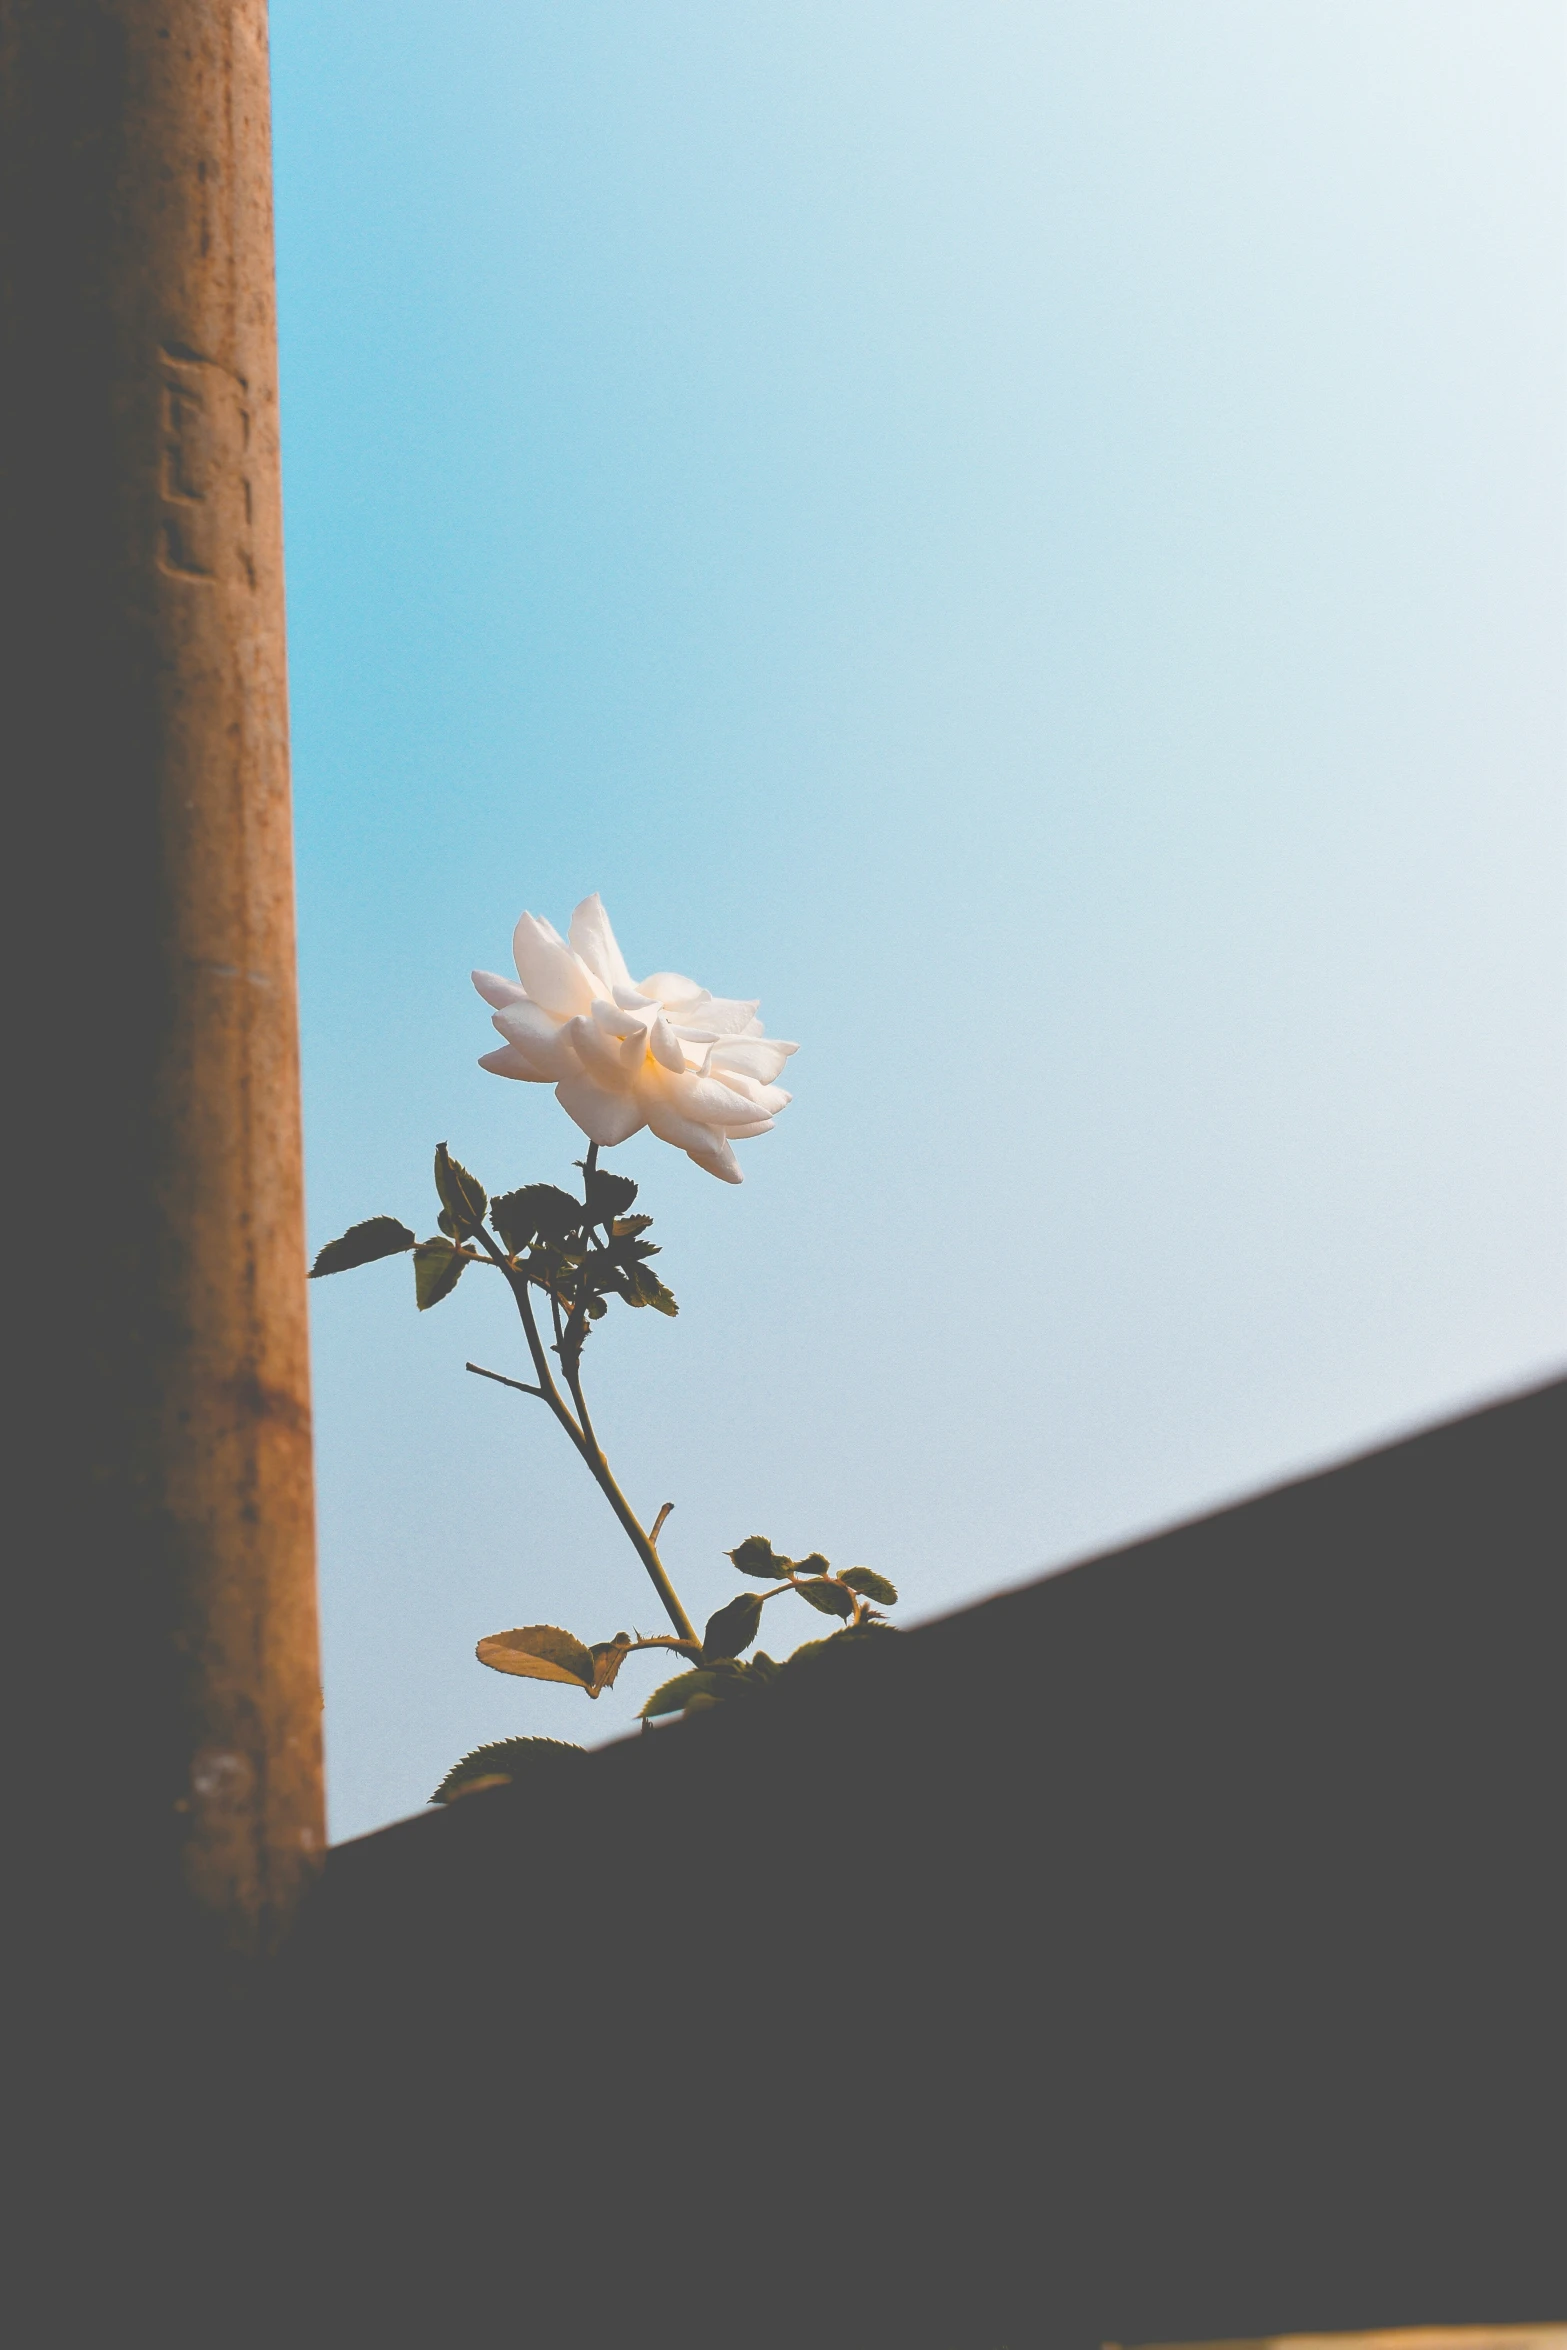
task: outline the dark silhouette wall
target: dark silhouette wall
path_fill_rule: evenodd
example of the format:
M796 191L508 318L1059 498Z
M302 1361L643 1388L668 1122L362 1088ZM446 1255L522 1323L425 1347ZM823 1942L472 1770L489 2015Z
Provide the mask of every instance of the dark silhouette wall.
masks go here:
M295 1949L290 2049L316 2113L288 2239L322 2279L321 2338L540 2343L1091 2345L1404 2324L1537 2321L1567 2313L1561 2023L1563 1504L1567 1386L1554 1385L898 1638L802 1691L605 1749L549 1799L498 1789L337 1851Z

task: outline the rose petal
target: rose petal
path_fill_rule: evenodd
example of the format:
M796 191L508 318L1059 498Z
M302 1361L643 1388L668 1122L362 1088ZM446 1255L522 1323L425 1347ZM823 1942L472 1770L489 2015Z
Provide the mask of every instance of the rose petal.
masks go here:
M698 1166L725 1181L736 1184L743 1182L743 1174L727 1141L720 1141L710 1146L689 1149L688 1155Z
M761 1032L761 1022L754 1017L757 1011L757 1000L745 1001L707 997L692 1014L690 1022L682 1020L681 1025L698 1024L718 1037L723 1038Z
M752 1103L758 1112L770 1120L789 1103L792 1097L787 1091L735 1072L725 1072L723 1081L733 1091Z
M606 991L618 986L631 987L631 978L598 892L579 903L573 914L569 931L569 945L586 965L595 973Z
M590 1017L579 1016L568 1025L566 1034L579 1055L584 1068L596 1083L619 1092L629 1087L630 1077L622 1062L618 1046L606 1037Z
M515 1002L527 1000L526 992L518 981L485 971L476 970L471 973L472 982L482 998L494 1008L498 1009Z
M595 990L576 958L549 923L524 912L514 930L513 945L518 974L530 998L561 1020L589 1010Z
M529 1056L516 1046L508 1045L479 1057L478 1065L490 1073L517 1080L542 1083L549 1082L551 1073L539 1070L533 1065Z
M707 992L696 982L676 972L660 971L634 984L640 993L663 1004L667 1009L683 1005L695 1005L706 999Z
M523 1049L542 1073L557 1078L574 1073L579 1064L570 1044L568 1029L558 1023L528 998L492 1013L492 1024L508 1043Z
M703 1077L688 1070L675 1075L650 1058L638 1074L637 1087L651 1120L655 1103L673 1116L720 1130L732 1124L749 1123L758 1114L755 1105L738 1091L717 1079Z
M631 1035L645 1035L647 1022L628 1011L620 1009L603 998L596 998L592 1008L592 1018L603 1033L617 1042Z
M667 1096L650 1098L644 1090L640 1097L648 1126L656 1137L687 1151L715 1147L723 1138L721 1132L708 1124L684 1115Z
M755 1105L739 1090L710 1077L688 1076L678 1084L678 1105L682 1113L704 1123L725 1127L738 1122L749 1122L756 1114Z
M777 1078L789 1057L798 1049L794 1043L763 1037L738 1037L719 1041L708 1060L711 1071L740 1073L768 1084Z
M563 1080L555 1089L559 1104L592 1141L608 1148L637 1133L646 1121L640 1106L629 1092L608 1092L584 1076Z
M685 1051L673 1033L666 1019L660 1014L653 1020L648 1036L647 1048L654 1059L672 1072L684 1074L688 1066Z

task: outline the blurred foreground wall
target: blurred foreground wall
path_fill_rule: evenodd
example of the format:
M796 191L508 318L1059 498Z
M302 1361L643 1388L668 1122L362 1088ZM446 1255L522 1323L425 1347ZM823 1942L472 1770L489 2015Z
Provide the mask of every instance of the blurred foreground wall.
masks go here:
M854 1655L808 1690L601 1750L549 1798L496 1789L336 1851L295 1948L296 2025L318 2103L297 2223L333 2284L325 2311L412 2339L941 2345L941 2350L1230 2338L1424 2324L1531 2324L1566 2316L1561 1717L1567 1385L1554 1385Z

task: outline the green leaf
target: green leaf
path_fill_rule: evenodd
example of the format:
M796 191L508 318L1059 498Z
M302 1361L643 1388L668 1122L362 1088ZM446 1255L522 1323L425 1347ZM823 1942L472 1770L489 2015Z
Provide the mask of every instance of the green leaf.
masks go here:
M415 1245L415 1235L397 1219L389 1216L376 1216L349 1228L345 1234L320 1250L311 1269L310 1278L322 1277L409 1250Z
M594 1252L590 1261L595 1265L611 1265L627 1268L660 1253L658 1246L632 1235L621 1233L613 1237L600 1249Z
M853 1598L836 1583L818 1579L793 1585L796 1592L818 1611L848 1618L853 1612Z
M791 1673L796 1665L815 1666L825 1657L830 1661L846 1656L851 1647L858 1647L867 1636L866 1631L852 1631L847 1623L841 1631L824 1632L819 1640L801 1640L801 1645L790 1650L782 1664L782 1672ZM882 1626L889 1632L891 1626Z
M896 1604L898 1597L897 1589L888 1579L864 1567L854 1567L844 1572L840 1579L849 1589L862 1597L886 1606Z
M902 1637L889 1625L862 1625L857 1627L847 1626L835 1633L803 1643L792 1652L783 1669L786 1673L801 1664L812 1665L823 1659L840 1660L862 1649L867 1643Z
M705 1663L738 1657L754 1640L759 1630L764 1602L760 1595L743 1592L709 1618L703 1637L703 1658Z
M612 1227L613 1238L621 1239L632 1238L650 1228L654 1219L649 1215L639 1214L631 1217L616 1218Z
M586 1177L585 1194L589 1221L596 1224L608 1224L628 1211L637 1195L638 1187L635 1182L624 1176L595 1168Z
M433 1239L419 1244L414 1251L414 1263L417 1305L420 1311L427 1310L450 1294L460 1278L467 1260L459 1254L450 1240Z
M814 1576L825 1575L830 1572L830 1562L821 1553L813 1553L805 1558L792 1562L794 1575L799 1576Z
M591 1290L626 1296L625 1268L607 1251L595 1253L581 1270L584 1281Z
M551 1793L563 1781L571 1778L587 1750L575 1745L547 1738L518 1738L486 1744L468 1754L448 1772L429 1800L433 1803L448 1803L463 1795L498 1786L520 1784L532 1790Z
M645 1264L635 1262L625 1270L625 1293L630 1304L638 1307L649 1306L670 1317L678 1315L678 1306L672 1294L658 1278L649 1271Z
M582 1688L592 1697L598 1694L598 1669L593 1651L568 1632L554 1626L532 1626L488 1636L478 1642L475 1653L479 1661L494 1670L522 1677L559 1682Z
M754 1534L726 1554L739 1572L757 1579L782 1582L786 1577L792 1562L774 1553L770 1540Z
M694 1670L681 1673L655 1690L639 1711L642 1719L652 1719L683 1711L692 1696L712 1696L717 1678L712 1671Z
M460 1229L473 1229L483 1222L488 1205L487 1196L483 1186L463 1167L449 1156L446 1144L442 1143L436 1149L434 1163L435 1183L444 1208Z
M489 1219L509 1254L518 1254L538 1239L557 1247L580 1228L584 1213L583 1204L551 1184L527 1184L492 1201Z

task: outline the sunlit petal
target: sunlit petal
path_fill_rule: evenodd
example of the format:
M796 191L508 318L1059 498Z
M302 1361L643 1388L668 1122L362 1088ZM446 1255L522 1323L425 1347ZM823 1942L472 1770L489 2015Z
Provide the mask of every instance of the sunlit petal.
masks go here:
M526 992L519 981L486 971L474 970L471 975L473 984L484 1000L496 1009L515 1002L527 1000Z
M684 1073L687 1068L687 1057L682 1045L675 1036L665 1018L660 1015L652 1022L648 1038L648 1049L654 1058L670 1071Z
M760 1032L761 1023L754 1018L758 1008L756 1000L744 1001L709 997L689 1024L698 1024L720 1038ZM680 1020L679 1025L687 1025L686 1020Z
M787 1091L739 1073L724 1071L722 1080L728 1088L752 1103L757 1111L770 1120L789 1103L792 1097Z
M478 1065L490 1073L527 1082L548 1083L552 1073L537 1068L519 1047L507 1045L479 1057Z
M604 1147L615 1146L640 1130L645 1121L643 1112L630 1092L608 1092L584 1076L563 1080L555 1089L559 1104L590 1139Z
M697 1165L721 1179L734 1184L743 1182L743 1174L726 1139L702 1147L689 1149L688 1155Z
M599 895L595 892L579 904L573 913L569 933L570 946L587 966L595 973L607 992L618 986L631 988L632 981Z
M793 1043L764 1037L746 1037L720 1040L710 1057L709 1066L713 1071L739 1073L768 1084L777 1078L789 1057L798 1049Z
M679 1086L679 1107L682 1113L707 1123L725 1127L733 1124L750 1122L756 1115L756 1105L739 1091L714 1078L688 1075Z
M575 1048L588 1075L599 1084L619 1092L629 1085L630 1079L621 1059L618 1045L606 1036L590 1017L579 1016L570 1023L566 1032L571 1043Z
M622 1009L602 998L597 998L592 1007L592 1018L605 1035L617 1041L634 1035L646 1035L647 1020L633 1012Z
M574 954L548 923L525 912L515 926L513 948L519 976L530 997L561 1020L589 1010L595 990Z
M680 1006L697 1006L708 1000L707 991L696 982L678 973L661 970L634 984L640 993L661 1003L670 1010Z
M492 1024L507 1043L524 1050L541 1073L557 1078L572 1073L578 1065L571 1047L568 1031L530 1000L524 999L492 1013Z
M719 1132L704 1122L683 1115L669 1097L650 1097L646 1091L639 1089L639 1100L644 1109L648 1126L656 1137L687 1151L710 1147L722 1139Z

